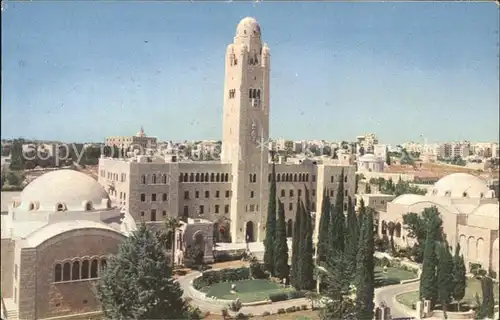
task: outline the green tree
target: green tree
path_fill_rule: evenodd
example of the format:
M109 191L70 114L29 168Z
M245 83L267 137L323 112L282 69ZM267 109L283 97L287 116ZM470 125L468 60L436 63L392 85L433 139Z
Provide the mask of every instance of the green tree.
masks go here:
M446 318L447 307L451 301L454 287L453 278L453 257L450 252L448 246L448 242L440 243L438 250L439 250L437 273L437 295L443 311Z
M292 251L291 276L291 283L294 288L299 288L301 283L300 274L300 270L299 272L300 267L299 260L300 260L299 256L300 242L302 238L300 234L301 214L301 202L299 197L297 202L296 209L296 213L294 221L294 226L292 240Z
M331 206L330 201L326 188L323 193L322 208L321 214L318 231L317 250L317 263L325 262L328 245L328 241L330 224L330 210Z
M375 278L374 241L373 215L371 211L363 216L362 228L360 232L359 245L356 264L356 284L357 288L356 293L356 311L357 319L373 319L374 304L373 300L374 296Z
M457 310L460 310L460 301L465 297L466 281L466 268L464 260L463 255L460 254L460 244L457 244L455 251L454 259L453 276L453 291L452 295L454 299L457 303Z
M314 281L313 277L314 271L314 266L313 257L314 253L312 237L312 221L310 212L308 211L303 202L301 203L302 221L302 225L303 227L300 234L304 237L300 244L301 244L301 269L300 267L301 275L302 289L307 290L312 290L314 286Z
M166 236L165 242L167 249L169 246L171 250L170 263L170 267L172 271L174 269L175 257L175 238L176 230L181 226L180 224L180 220L176 217L175 217L167 216L164 221L164 225L166 229L165 238Z
M433 214L429 215L426 225L427 229L423 257L423 263L420 284L420 298L423 299L430 300L433 307L438 297L437 278L436 270L438 262L436 251L436 243L441 239L440 232L442 221L439 216L438 216L437 210L432 210Z
M110 257L106 267L101 272L97 288L97 296L101 303L104 316L107 319L119 320L132 319L165 319L167 314L169 319L199 319L199 311L191 312L187 304L182 298L183 292L179 285L171 276L171 269L163 249L163 243L159 240L158 235L149 230L143 222L136 232L126 239L120 246L117 254Z
M348 197L348 204L347 219L345 239L345 246L347 275L348 274L352 275L351 280L353 280L355 275L356 267L356 258L359 245L359 235L360 231L359 227L359 223L357 219L355 209L351 197Z
M12 170L20 170L24 169L23 147L22 147L25 143L24 139L14 139L12 143L12 146L10 152L11 162L9 168Z
M297 210L295 214L295 219L293 227L292 252L292 280L292 286L296 289L300 289L302 284L301 269L302 264L301 247L302 247L301 243L303 238L300 230L302 223L302 208L300 198L297 202Z
M276 202L276 177L275 164L273 160L272 167L272 174L269 195L268 209L267 213L266 232L266 236L264 240L264 245L265 249L264 256L264 263L266 270L270 272L273 276L275 270L274 263L275 259L274 254L275 239L276 229L276 209L277 211ZM274 159L274 154L275 153L271 152L272 159Z
M436 241L442 241L442 236L441 231L442 221L440 217L437 208L435 206L424 209L421 215L414 213L410 213L403 215L404 228L408 231L408 236L417 240L417 244L415 247L415 262L422 262L425 245L429 224L433 224L433 233Z
M481 280L482 296L482 301L479 306L476 312L476 319L493 318L494 314L494 306L495 302L494 299L493 286L493 282L491 278L487 277L483 277Z
M280 201L278 201L278 218L276 228L274 255L275 260L274 264L275 268L275 276L280 279L288 279L289 274L288 255L288 250L286 234L286 228L284 204Z
M358 212L358 218L357 216L358 224L358 230L361 230L363 221L364 221L364 216L366 213L367 209L365 206L364 200L361 198L360 200Z
M387 148L386 150L386 163L389 167L391 165L391 161L390 152L388 152Z

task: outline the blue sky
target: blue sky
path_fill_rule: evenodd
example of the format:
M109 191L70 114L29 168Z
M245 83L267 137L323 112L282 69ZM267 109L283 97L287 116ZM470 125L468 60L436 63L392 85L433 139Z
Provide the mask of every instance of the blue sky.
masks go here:
M352 140L364 132L374 132L385 143L399 143L410 140L421 141L421 135L432 141L467 140L498 140L499 113L498 38L499 11L495 3L305 3L188 3L123 1L101 2L96 1L8 2L2 16L2 65L1 138L18 137L72 141L103 141L105 136L135 134L143 124L146 133L164 140L220 139L221 135L225 48L233 39L237 23L245 16L254 16L261 25L264 40L271 48L271 136L293 139L321 139Z

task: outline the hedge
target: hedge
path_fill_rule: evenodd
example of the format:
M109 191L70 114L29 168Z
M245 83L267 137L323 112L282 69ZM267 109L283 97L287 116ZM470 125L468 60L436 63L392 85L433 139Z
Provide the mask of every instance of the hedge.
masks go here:
M249 279L250 273L248 267L240 267L242 268L237 268L217 270L211 270L203 272L201 276L194 279L193 283L193 287L198 290L200 290L203 288L208 287L216 283L231 281L237 281L242 280Z
M269 300L273 301L271 302L276 302L294 299L301 298L305 297L305 292L301 291L291 291L289 292L283 292L271 294L269 296Z

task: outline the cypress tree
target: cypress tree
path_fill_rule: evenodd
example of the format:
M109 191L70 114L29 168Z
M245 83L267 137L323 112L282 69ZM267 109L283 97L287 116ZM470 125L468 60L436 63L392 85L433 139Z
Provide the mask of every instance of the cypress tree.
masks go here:
M265 269L273 275L275 270L274 263L275 259L274 254L275 239L276 229L276 198L276 179L275 164L273 160L272 167L272 174L269 195L268 210L267 214L266 231L266 236L264 240L264 245L265 249L264 256L264 263ZM274 160L273 152L270 153Z
M275 249L274 250L275 256L275 260L274 264L275 268L275 276L280 279L288 279L289 274L288 255L288 250L286 234L286 224L285 219L284 204L280 201L278 201L278 217L276 229Z
M448 248L447 242L443 242L439 247L439 260L437 270L438 300L442 307L444 314L446 314L447 309L448 305L451 301L451 299L454 287L453 278L453 258Z
M311 214L302 202L302 216L304 228L303 232L301 233L303 237L301 245L302 247L301 272L302 289L307 290L312 290L314 286L314 278L313 280L314 266L313 257L314 253L312 239L312 223Z
M356 270L356 259L359 243L359 223L356 216L355 209L353 205L351 197L348 197L348 205L345 243L346 263L347 274L352 275L351 281L352 279L353 281Z
M457 303L457 311L461 310L460 309L460 301L465 297L466 281L466 269L464 260L463 255L460 254L460 244L457 244L455 251L454 259L453 274L453 290L452 294L453 298Z
M374 301L375 273L374 250L373 214L370 212L365 214L362 224L362 228L360 232L359 245L356 260L356 280L355 280L357 289L356 292L356 319L373 319L374 315Z
M330 222L330 208L331 206L329 197L326 188L325 188L323 192L322 209L321 214L318 231L317 248L317 264L320 264L321 262L325 262L327 253Z
M482 301L478 309L476 316L477 319L481 319L488 318L492 319L494 315L494 307L495 301L494 303L493 283L491 278L485 276L481 279L482 297Z
M364 201L361 197L359 207L357 221L358 219L358 230L361 230L363 221L364 221L364 215L365 215L367 210L366 209L364 202Z
M428 233L426 238L423 259L423 263L419 291L420 299L431 300L431 305L433 308L437 299L437 284L436 269L437 265L436 248L435 241L430 233Z
M302 211L300 198L298 200L296 210L296 214L294 223L292 251L292 266L291 264L292 272L291 270L292 277L292 285L294 288L299 290L302 282L301 277L301 255L300 257L301 240L302 238L300 229L301 225L302 216L301 209Z
M335 202L335 207L339 212L344 213L344 169L342 169L340 174L338 187Z
M345 217L343 211L343 173L341 176L341 181L339 184L335 206L331 210L331 215L329 233L329 240L328 242L329 254L335 254L344 253L345 243Z

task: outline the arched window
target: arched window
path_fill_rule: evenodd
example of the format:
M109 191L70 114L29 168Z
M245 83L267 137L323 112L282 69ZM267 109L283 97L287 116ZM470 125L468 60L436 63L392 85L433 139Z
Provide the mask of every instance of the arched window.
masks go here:
M167 194L165 193L163 193L162 197L162 201L165 201L163 202L167 201Z
M227 172L224 177L225 178L225 182L228 182L229 180L229 175Z
M210 177L210 181L213 182L215 181L215 174L213 173L211 173Z
M83 260L82 264L81 273L81 279L88 279L89 277L89 271L90 267L89 264L89 260Z
M253 98L256 98L257 96L257 90L255 89L253 89Z
M183 182L183 174L181 174L183 173L179 174L179 182Z
M85 206L85 211L91 211L92 209L92 202L87 202Z
M62 281L70 281L71 277L71 263L69 262L65 262L63 266L63 270Z
M258 89L257 92L257 99L260 99L260 89Z
M305 179L306 182L310 181L309 180L309 174L306 174Z
M250 99L253 98L252 94L253 92L251 88L249 90L249 97Z
M205 180L204 178L205 182L209 182L209 174L207 173L205 173Z
M101 261L100 267L100 271L104 270L106 267L107 263L106 258L102 258Z
M200 177L200 182L204 182L205 181L203 172Z
M146 177L147 176L143 175L141 177L141 182L142 184L146 184Z
M297 174L294 174L294 177L293 181L296 182L297 182L298 179Z
M57 207L57 211L60 212L65 210L63 209L65 209L63 204L58 204Z
M162 183L165 184L167 183L167 175L165 174L163 174L162 179Z
M188 182L189 180L188 174L186 172L184 175L183 182Z
M93 259L91 263L90 274L90 278L97 278L98 276L98 261L97 259Z
M280 174L276 175L276 178L277 182L280 182L280 175L278 175Z
M72 268L71 279L74 280L79 280L80 278L80 263L79 261L75 261L74 263L73 261Z
M62 267L59 263L55 265L54 272L54 282L58 282L62 281Z
M35 206L34 207L34 203L30 203L29 205L29 209L30 211L34 210Z
M303 181L303 178L302 180L303 176L304 175L300 174L298 176L298 181L301 182Z
M200 174L198 173L196 173L195 180L195 182L200 182Z
M155 184L157 183L157 179L156 174L153 174L152 177L152 183Z
M220 182L220 173L217 173L216 176L216 182Z
M283 173L281 177L281 179L283 182L288 181L286 179L286 175Z
M256 174L253 174L253 182L256 183L257 181L257 179L256 176L257 178Z
M190 176L189 180L190 182L194 182L194 173L191 173Z

